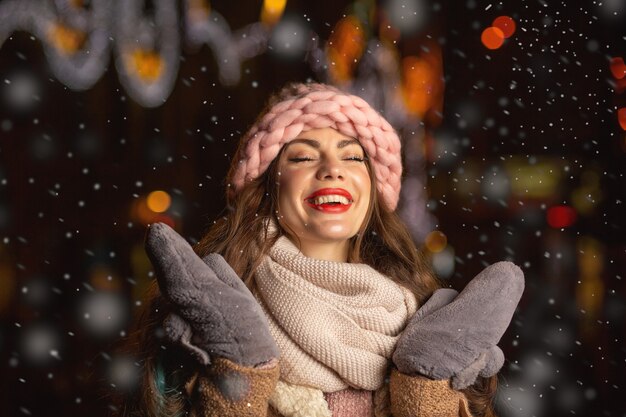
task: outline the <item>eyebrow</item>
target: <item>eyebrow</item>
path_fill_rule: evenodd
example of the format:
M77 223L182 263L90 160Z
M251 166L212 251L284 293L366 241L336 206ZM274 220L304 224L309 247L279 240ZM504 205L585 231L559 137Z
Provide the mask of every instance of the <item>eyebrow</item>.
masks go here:
M293 140L286 145L289 146L295 143L302 143L312 147L316 149L319 149L321 145L318 141L311 139L302 138L298 138ZM346 140L342 140L337 144L337 148L343 148L350 145L354 144L361 145L357 139L348 139Z

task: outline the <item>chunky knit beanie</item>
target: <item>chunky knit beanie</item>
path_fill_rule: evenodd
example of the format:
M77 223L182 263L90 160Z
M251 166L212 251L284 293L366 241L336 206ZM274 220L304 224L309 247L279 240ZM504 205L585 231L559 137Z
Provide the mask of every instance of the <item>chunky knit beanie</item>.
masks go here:
M387 208L391 211L395 210L398 202L401 183L402 168L399 137L388 122L366 102L362 98L343 92L336 88L325 84L309 83L311 84L294 84L289 87L291 94L275 103L264 116L259 119L243 137L238 154L238 164L231 172L230 180L235 193L242 187L245 181L253 180L263 174L285 144L291 141L303 131L330 127L347 136L356 138L367 153L375 172L377 188Z

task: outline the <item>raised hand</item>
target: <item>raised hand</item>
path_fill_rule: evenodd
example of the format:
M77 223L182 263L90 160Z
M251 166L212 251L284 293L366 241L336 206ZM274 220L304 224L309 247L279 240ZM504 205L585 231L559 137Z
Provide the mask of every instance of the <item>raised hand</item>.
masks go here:
M260 306L244 283L221 256L217 254L210 254L203 259L199 258L188 243L170 227L162 223L156 223L149 226L145 243L146 251L154 267L161 292L173 306L173 311L165 321L164 326L167 337L172 341L183 345L196 355L202 364L211 364L210 356L223 357L243 366L253 366L267 362L279 356L279 350L270 334L267 320Z
M418 310L405 329L398 342L392 358L399 371L408 374L418 373L434 379L450 379L454 389L462 389L474 383L479 374L486 377L496 374L503 365L504 356L497 344L508 326L524 289L524 277L520 268L509 262L499 262L486 268L471 281L460 294L451 289L440 289Z

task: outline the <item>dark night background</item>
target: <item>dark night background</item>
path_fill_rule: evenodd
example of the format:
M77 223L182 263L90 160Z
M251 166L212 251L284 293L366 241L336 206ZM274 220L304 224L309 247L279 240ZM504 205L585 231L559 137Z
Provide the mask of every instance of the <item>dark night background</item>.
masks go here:
M395 55L388 63L400 72L403 57L440 57L444 89L433 90L441 100L413 117L414 130L418 130L417 165L407 167L425 181L424 197L431 220L424 235L437 271L445 283L458 289L488 264L505 259L520 264L526 275L526 290L510 328L500 342L507 359L501 374L497 406L501 416L626 416L626 284L625 200L626 114L619 122L618 109L626 107L624 64L615 59L626 55L626 4L620 0L598 1L360 1L309 2L288 0L282 17L318 34L321 47L333 36L342 36L337 24L350 16L364 17L365 37L381 39ZM281 38L273 38L267 51L242 61L240 79L232 86L220 81L217 60L208 45L192 48L183 41L174 88L163 105L148 107L138 102L121 81L111 52L105 62L107 69L95 84L82 91L67 87L52 70L39 35L23 29L7 34L7 11L33 2L0 0L0 364L0 416L108 415L107 388L123 390L130 364L113 349L119 339L128 333L152 276L142 245L146 223L159 219L170 222L189 240L195 243L223 208L224 176L236 144L272 92L288 81L320 80L320 75L305 58L305 51L280 49ZM262 20L263 1L212 1L209 8L223 15L232 31ZM481 33L503 14L516 21L516 31L499 49L489 50L481 42ZM398 30L392 11L414 7L423 17L412 30ZM160 215L148 210L147 195L161 189L171 197L170 207ZM60 2L52 10L61 15L63 3L90 9L96 1ZM360 66L349 73L349 82L365 76ZM144 3L145 14L152 14L158 1ZM184 34L186 25L181 19L178 29Z

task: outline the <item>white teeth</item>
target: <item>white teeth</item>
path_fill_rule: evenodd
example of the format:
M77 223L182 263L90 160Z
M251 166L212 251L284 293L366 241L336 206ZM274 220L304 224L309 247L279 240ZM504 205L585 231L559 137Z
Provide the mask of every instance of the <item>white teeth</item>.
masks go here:
M326 195L322 196L318 196L310 200L314 203L312 204L318 205L328 203L339 203L345 205L350 204L350 200L347 198L343 196L337 195Z

